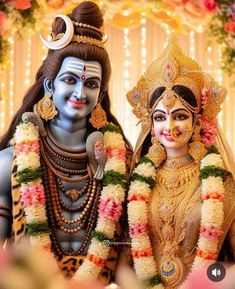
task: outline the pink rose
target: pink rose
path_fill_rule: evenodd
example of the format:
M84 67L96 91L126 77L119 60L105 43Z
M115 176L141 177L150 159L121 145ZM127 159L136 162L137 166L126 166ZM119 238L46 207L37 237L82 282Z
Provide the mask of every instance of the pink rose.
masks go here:
M215 143L215 139L217 132L217 126L215 122L210 122L206 120L203 120L202 129L202 141L207 148L208 148L214 144Z
M224 29L227 33L232 34L235 32L235 22L234 22L230 20L231 21L226 22L224 25Z
M206 9L210 12L214 12L218 7L218 4L213 0L204 0L204 5Z
M235 12L233 12L231 17L234 22L235 20Z
M13 2L15 6L16 9L23 10L29 9L31 6L31 0L13 0Z

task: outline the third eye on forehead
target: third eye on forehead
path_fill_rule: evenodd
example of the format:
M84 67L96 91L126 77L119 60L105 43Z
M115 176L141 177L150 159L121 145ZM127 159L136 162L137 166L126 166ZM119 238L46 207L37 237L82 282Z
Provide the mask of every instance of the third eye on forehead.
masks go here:
M68 70L77 74L79 77L84 74L86 75L86 78L91 77L98 77L100 80L101 74L100 67L96 64L86 62L82 61L73 61L71 60L67 62L67 70Z

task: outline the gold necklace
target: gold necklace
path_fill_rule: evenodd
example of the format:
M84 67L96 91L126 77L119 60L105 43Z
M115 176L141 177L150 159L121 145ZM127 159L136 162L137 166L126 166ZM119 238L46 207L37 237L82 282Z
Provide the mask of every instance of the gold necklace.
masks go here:
M191 159L186 158L184 163L177 161L174 159L170 160L166 160L166 161L163 165L157 172L157 182L160 186L161 185L169 190L171 194L178 195L174 192L179 191L180 191L181 187L190 182L190 179L195 178L193 177L198 176L199 170L199 168L192 159Z
M185 274L185 268L184 263L178 256L180 247L179 244L184 238L183 230L185 227L188 203L195 189L199 184L199 180L198 176L199 172L199 168L197 164L191 160L180 167L177 171L177 178L172 177L176 172L176 168L164 165L157 173L157 185L150 202L150 220L154 226L157 234L160 240L160 247L161 255L159 269L163 281L167 286L174 287L181 283ZM172 181L176 181L176 184Z

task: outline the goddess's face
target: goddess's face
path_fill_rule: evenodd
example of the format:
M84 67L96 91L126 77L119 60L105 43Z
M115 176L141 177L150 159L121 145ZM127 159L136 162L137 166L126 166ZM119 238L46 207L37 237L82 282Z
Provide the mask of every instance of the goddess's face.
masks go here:
M100 91L102 72L101 66L98 62L94 61L85 61L79 58L75 57L66 57L63 61L62 65L54 81L53 86L53 99L59 114L64 115L62 116L69 119L76 120L86 117L94 108L98 101Z
M186 145L189 141L192 135L193 131L193 116L191 112L183 105L179 99L176 99L174 105L171 109L167 109L163 104L163 100L160 100L158 104L157 104L153 113L153 128L154 134L157 139L165 148L174 149L178 149Z

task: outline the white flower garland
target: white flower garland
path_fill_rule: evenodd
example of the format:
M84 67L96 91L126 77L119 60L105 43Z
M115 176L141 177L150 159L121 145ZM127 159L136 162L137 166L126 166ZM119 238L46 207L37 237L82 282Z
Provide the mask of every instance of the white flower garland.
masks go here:
M132 180L128 194L128 215L129 229L131 240L131 246L135 269L138 279L144 282L147 288L161 289L164 288L158 273L156 261L154 260L153 251L149 236L148 221L148 204L151 192L151 186L155 178L156 173L156 169L152 161L147 158L143 158L142 163L139 164L132 174ZM192 270L199 267L206 266L215 261L217 257L219 239L222 233L221 229L224 215L223 208L224 188L222 175L224 170L222 158L218 153L210 153L201 160L201 175L204 173L202 177L202 190L201 194L203 202L201 210L201 223L200 234L197 246L197 253L192 266Z
M15 145L14 150L16 158L18 181L20 185L21 201L24 207L28 232L30 236L30 242L33 247L39 248L51 253L51 247L50 230L48 226L46 212L46 198L44 188L42 182L40 168L40 162L39 133L38 128L32 122L18 124L15 134ZM124 185L110 181L107 185L103 186L100 199L98 221L95 229L96 235L92 238L87 255L83 263L75 274L75 278L79 280L84 280L91 281L97 278L108 256L110 248L110 244L103 241L113 238L116 229L116 225L121 215L122 203L125 198L125 192ZM105 174L109 174L110 170L119 176L119 178L125 178L126 171L125 158L126 154L125 143L121 134L116 126L109 124L104 135L104 145L107 152L107 161L105 167Z

